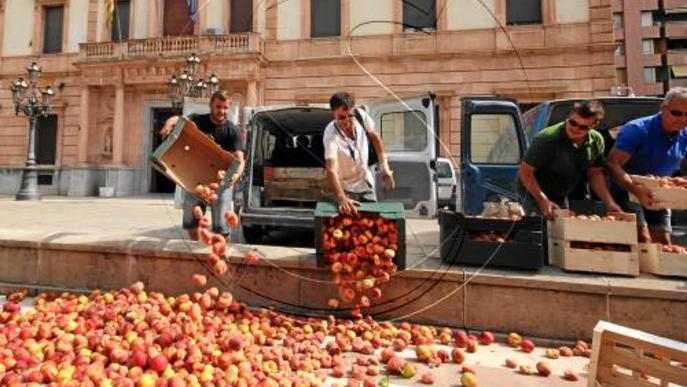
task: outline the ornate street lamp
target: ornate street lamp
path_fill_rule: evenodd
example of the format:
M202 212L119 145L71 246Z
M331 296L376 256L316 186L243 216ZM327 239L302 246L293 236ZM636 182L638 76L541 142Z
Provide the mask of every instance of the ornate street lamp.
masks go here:
M41 200L37 182L38 172L36 168L35 145L35 138L39 116L46 116L50 111L50 104L54 93L50 85L43 90L39 90L38 85L42 71L42 69L36 62L32 62L26 69L29 75L29 84L20 76L11 86L15 107L15 114L17 115L21 112L29 118L29 142L27 154L27 160L22 173L22 178L20 188L16 195L16 200Z
M218 89L220 80L214 73L207 77L198 77L201 59L193 52L186 60L186 67L180 75L173 74L167 83L169 96L172 103L173 108L182 111L185 97L196 98L209 98Z

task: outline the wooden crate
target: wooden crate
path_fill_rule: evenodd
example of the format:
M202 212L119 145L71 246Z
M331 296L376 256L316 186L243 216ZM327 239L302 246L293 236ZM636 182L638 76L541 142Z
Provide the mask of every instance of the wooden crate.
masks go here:
M571 246L572 241L568 241L549 238L549 253L550 263L565 270L572 271L578 271L635 276L639 276L639 256L637 244L629 245L631 251L627 252L605 251L575 248Z
M664 208L680 210L687 210L687 189L681 188L672 188L660 187L657 180L643 176L635 175L631 175L633 181L641 183L647 187L652 191L654 199L655 199L657 208ZM632 201L638 202L634 195L630 195Z
M154 151L150 158L152 166L190 193L195 195L195 187L199 184L207 184L218 181L217 174L219 170L226 171L225 178L222 184L226 184L238 167L238 163L229 152L223 150L219 145L198 129L196 125L186 117L180 117L179 121L165 141Z
M617 221L598 221L573 218L569 210L556 210L556 220L548 222L548 234L549 238L560 240L592 242L605 243L632 244L637 244L637 236L636 215L624 213L608 213L615 217Z
M488 267L502 267L529 270L537 270L544 266L546 260L544 241L544 224L542 216L528 216L518 220L469 217L459 212L447 211L441 211L439 215L440 233L440 255L443 262L473 265L482 265L488 262ZM476 232L491 232L509 233L510 239L504 242L471 240L467 233Z
M687 344L683 343L600 320L594 328L592 346L592 351L588 379L588 387L606 386L611 387L687 386Z
M687 277L687 255L683 254L663 252L661 244L649 244L643 243L639 245L640 271L657 275L670 276Z
M286 200L309 201L324 201L333 199L333 194L324 168L275 167L271 167L267 166L264 170L264 190L263 195L266 200Z
M357 210L361 213L375 213L384 218L394 220L398 232L397 249L396 255L394 261L399 271L405 270L406 266L406 245L405 222L405 212L402 203L386 202L380 202L378 203L361 203ZM318 267L323 267L329 264L326 259L324 253L322 231L325 228L324 223L324 218L338 217L339 215L337 204L328 202L318 202L315 210L314 229L316 256L316 262Z

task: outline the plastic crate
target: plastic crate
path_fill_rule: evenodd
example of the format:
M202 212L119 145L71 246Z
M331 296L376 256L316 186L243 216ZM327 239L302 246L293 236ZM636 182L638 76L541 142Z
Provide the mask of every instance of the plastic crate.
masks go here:
M440 254L443 262L473 265L482 265L490 259L488 266L532 270L537 270L546 264L545 225L542 216L530 216L524 217L519 220L467 217L463 213L442 210L439 214L440 234ZM467 234L471 232L508 232L509 239L504 242L471 240Z
M382 202L380 203L361 203L358 209L359 212L366 213L376 213L381 217L390 220L394 220L398 231L397 251L394 260L399 271L406 269L406 246L405 223L405 212L402 204L394 202ZM323 222L324 218L331 218L340 216L337 205L329 202L318 202L314 212L315 217L314 222L315 228L314 232L315 236L315 243L317 262L317 266L322 267L328 265L324 256L323 242L322 238Z

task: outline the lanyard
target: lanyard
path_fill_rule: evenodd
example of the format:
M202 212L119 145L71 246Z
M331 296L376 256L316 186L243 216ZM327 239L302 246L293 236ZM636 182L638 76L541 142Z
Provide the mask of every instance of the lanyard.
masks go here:
M356 161L355 150L355 149L349 142L345 135L335 122L334 125L337 130L337 131L344 141L347 146L350 155L353 161ZM357 138L355 125L352 125L352 139L355 145L356 143L357 145Z

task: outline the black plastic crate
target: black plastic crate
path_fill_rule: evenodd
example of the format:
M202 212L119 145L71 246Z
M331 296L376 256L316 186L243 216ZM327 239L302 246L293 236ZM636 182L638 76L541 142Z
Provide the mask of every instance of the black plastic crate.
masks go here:
M393 220L396 225L398 234L397 249L394 261L399 271L406 269L406 245L405 222L405 212L401 203L385 203L361 203L358 209L359 212L366 213L376 213L381 217L389 220ZM315 210L314 229L317 266L322 267L329 265L324 256L322 234L324 219L339 216L338 210L335 204L327 202L318 202Z
M473 265L482 265L491 257L488 267L500 267L533 270L537 270L545 265L546 259L546 239L544 219L540 216L528 216L518 220L468 217L461 213L442 210L439 214L440 232L440 254L443 262ZM508 232L509 239L504 242L471 240L468 236L473 232L493 232L503 233Z

